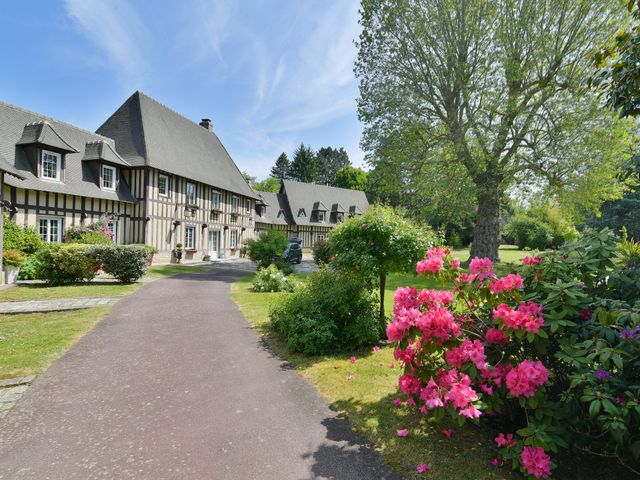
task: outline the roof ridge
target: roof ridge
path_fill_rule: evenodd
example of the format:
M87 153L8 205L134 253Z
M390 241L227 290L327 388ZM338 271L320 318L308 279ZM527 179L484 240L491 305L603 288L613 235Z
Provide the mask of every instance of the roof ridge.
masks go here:
M321 187L325 188L341 190L353 192L359 192L359 191L364 193L364 191L360 190L353 189L328 185L321 184L308 182L303 182L295 180L285 179L283 179L283 182L286 182L299 184L312 186L317 187Z
M33 122L28 122L25 126L29 124L35 124L55 122L82 132L87 133L98 136L111 141L115 142L115 140L109 137L102 135L90 130L85 129L64 121L27 109L0 100L0 106L5 106L21 112L30 114L42 117L42 120L37 121Z
M137 90L134 94L138 94L145 97L150 100L180 117L185 120L200 128L204 128L197 123L193 120L180 113L176 110L170 107L156 99L148 95L140 90ZM212 133L217 136L213 131L209 131Z

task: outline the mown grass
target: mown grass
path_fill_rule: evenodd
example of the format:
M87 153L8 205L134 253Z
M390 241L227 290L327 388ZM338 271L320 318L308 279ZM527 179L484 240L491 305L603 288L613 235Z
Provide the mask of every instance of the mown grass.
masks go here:
M47 369L49 365L69 349L80 337L86 333L109 311L111 307L99 307L84 310L10 315L0 316L0 378L6 378L38 374Z
M92 282L59 286L51 286L43 283L31 284L22 284L0 291L0 302L9 301L20 301L43 300L62 298L101 297L117 297L129 295L138 289L144 282L125 284L114 282L97 280ZM183 273L199 271L204 267L177 265L150 266L147 276L157 278L164 278Z

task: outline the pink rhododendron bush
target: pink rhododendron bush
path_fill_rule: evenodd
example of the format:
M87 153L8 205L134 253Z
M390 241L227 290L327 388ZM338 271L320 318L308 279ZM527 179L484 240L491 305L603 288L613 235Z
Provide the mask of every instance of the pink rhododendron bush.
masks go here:
M549 478L555 466L553 457L561 448L614 457L633 471L640 454L640 282L636 282L638 262L618 246L610 231L589 234L560 250L525 259L523 264L507 275L497 275L490 259L473 258L466 273L446 248L431 248L415 268L420 275L436 277L454 287L450 290L418 290L414 288L398 288L394 298L394 318L387 328L388 339L396 344L395 358L403 363L404 371L399 380L399 388L412 406L437 421L448 415L460 423L488 421L505 429L495 438L496 446L504 459L531 478ZM619 283L629 280L623 296L619 292Z

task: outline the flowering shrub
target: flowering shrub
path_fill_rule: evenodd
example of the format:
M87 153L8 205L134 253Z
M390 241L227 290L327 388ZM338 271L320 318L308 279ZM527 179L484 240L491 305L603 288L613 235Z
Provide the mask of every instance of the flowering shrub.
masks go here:
M592 452L617 458L626 466L640 457L640 287L620 299L615 286L619 277L629 265L621 268L614 263L617 253L616 240L608 230L587 235L557 251L525 258L522 266L502 277L495 274L491 260L476 258L470 262L469 273L462 271L447 249L433 247L415 268L420 273L453 283L453 290L418 290L414 288L399 288L394 297L394 320L387 327L388 340L396 342L395 358L404 363L404 372L399 381L399 388L420 411L438 420L447 415L462 423L500 415L512 426L512 431L500 434L495 440L502 456L531 478L548 478L554 465L550 456L561 448Z
M67 228L63 237L64 242L69 243L92 244L107 244L112 242L113 234L108 227L109 222L105 220L100 220L88 225L73 225Z
M254 280L252 289L256 292L279 292L283 291L287 292L293 290L293 284L290 280L284 273L280 271L276 265L272 264L268 267L258 269Z

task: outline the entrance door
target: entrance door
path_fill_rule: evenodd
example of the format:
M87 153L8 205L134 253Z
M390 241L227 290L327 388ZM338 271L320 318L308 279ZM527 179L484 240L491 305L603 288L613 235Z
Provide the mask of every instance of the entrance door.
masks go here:
M219 248L220 232L217 230L210 230L208 236L208 245L209 255L213 258L218 258Z

